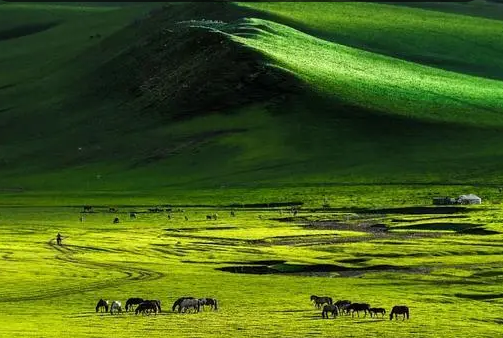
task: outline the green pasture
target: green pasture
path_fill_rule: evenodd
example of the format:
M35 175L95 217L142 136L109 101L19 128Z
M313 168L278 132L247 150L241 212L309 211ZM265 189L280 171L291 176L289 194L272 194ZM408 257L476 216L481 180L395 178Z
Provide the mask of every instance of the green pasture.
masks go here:
M50 191L56 196L115 194L163 195L191 189L190 195L205 190L250 187L358 182L363 183L422 183L497 184L501 179L501 106L500 20L393 5L356 3L307 3L167 4L138 4L129 6L83 3L75 5L57 4L4 3L0 7L0 74L0 109L3 129L0 148L0 189L21 189L33 196ZM231 53L217 57L221 44L213 45L209 36L218 36L239 53L247 53L249 60L283 76L287 84L299 87L294 94L272 93L275 100L263 99L214 111L201 106L190 118L171 118L186 108L182 102L174 106L147 95L135 97L127 90L141 86L141 65L171 67L170 62L158 63L158 59L172 61L183 70L175 84L169 67L166 71L166 82L158 82L158 91L177 94L181 88L189 101L243 102L247 92L231 95L242 83L221 76L229 63L241 72L239 57ZM200 49L189 47L196 35L201 37ZM178 34L176 42L163 32Z
M401 207L415 204L396 205L388 200L382 205L396 208L395 212L382 212L379 208L343 210L302 207L294 217L287 207L272 208L177 207L170 212L150 213L146 209L155 205L128 205L111 204L95 207L94 213L83 214L80 207L44 206L3 206L0 210L1 301L4 309L1 336L46 337L90 337L113 331L116 337L164 336L168 333L177 336L263 336L280 335L292 337L336 334L341 337L384 336L458 337L461 331L477 338L501 335L501 258L503 241L500 219L502 215L500 206L487 203L452 212L446 209L431 213L402 213ZM365 302L390 310L394 304L407 304L412 311L409 321L344 316L322 321L320 312L309 301L310 294L329 295L334 298ZM145 316L128 313L115 316L94 311L95 304L101 297L125 302L128 297L156 298L162 301L163 313ZM216 297L219 301L219 311L182 314L170 312L171 305L179 296ZM236 273L217 270L231 267L244 272L267 264L270 274ZM476 235L456 231L474 225L484 229L492 229L495 233ZM365 225L380 223L389 227L386 233L369 232ZM54 238L58 231L64 236L63 246L57 247ZM218 213L218 220L207 221L205 215ZM118 213L108 213L108 206L119 207ZM138 211L137 219L130 219L129 211ZM120 224L111 224L114 217L120 217ZM343 224L352 230L337 230ZM441 232L428 226L436 223ZM332 269L316 268L321 264ZM414 206L432 207L425 203Z

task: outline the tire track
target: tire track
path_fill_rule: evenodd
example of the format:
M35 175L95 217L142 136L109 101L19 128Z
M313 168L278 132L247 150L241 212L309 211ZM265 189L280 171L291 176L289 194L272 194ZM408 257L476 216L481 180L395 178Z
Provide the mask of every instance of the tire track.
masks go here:
M96 269L108 271L112 270L121 273L126 277L105 280L101 281L75 285L52 289L47 290L42 293L31 295L15 295L0 298L0 303L29 301L42 300L83 293L96 290L117 286L121 286L125 284L146 281L154 281L164 278L167 274L149 269L126 266L119 264L105 263L95 262L87 260L77 259L72 256L79 251L73 248L64 246L61 247L55 244L53 238L46 243L50 248L58 253L55 257L56 260L76 266L80 266L86 269Z

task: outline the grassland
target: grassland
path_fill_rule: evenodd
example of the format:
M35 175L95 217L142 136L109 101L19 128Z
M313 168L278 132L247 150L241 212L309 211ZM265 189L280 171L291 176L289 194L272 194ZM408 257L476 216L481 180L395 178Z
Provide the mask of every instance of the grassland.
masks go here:
M0 41L2 49L0 95L2 119L1 173L0 184L5 189L22 189L26 195L50 192L95 194L148 191L158 195L182 187L197 194L199 190L220 187L259 186L353 182L386 183L497 184L500 180L501 148L501 87L500 40L501 21L394 5L335 3L311 4L209 4L175 4L146 15L155 5L117 6L84 4L80 6L2 4L2 32L23 31L15 23L22 19L33 27L56 25L40 32ZM235 72L222 72L229 63ZM197 49L197 38L206 42ZM261 74L257 83L250 74ZM273 90L259 91L265 85ZM164 76L153 76L154 69ZM102 38L90 38L99 32Z
M296 337L331 335L343 337L460 337L495 337L501 335L503 215L501 207L503 86L501 4L478 1L461 8L459 4L410 7L388 4L344 3L201 3L183 4L65 3L0 3L0 260L0 300L3 310L0 337L92 337L110 335L117 337L163 336ZM412 308L409 322L343 317L325 321L309 301L310 294L322 294L387 308L403 302ZM93 308L100 297L125 301L128 297L161 298L164 310L159 316L96 314ZM194 314L179 314L168 311L173 300L184 295L216 297L221 309ZM431 197L475 192L485 200L482 207L430 209ZM83 204L95 205L96 212L79 221ZM154 205L173 209L172 215L145 212ZM301 204L300 213L291 216L285 204ZM65 237L61 248L53 242L58 231ZM206 214L219 213L217 221L206 221ZM130 210L139 211L137 220L128 218ZM119 207L119 215L107 212L109 207ZM122 222L111 224L117 215Z
M501 207L492 204L464 209L416 213L398 207L393 211L366 208L360 203L360 209L336 209L304 208L294 217L284 208L236 208L236 217L229 216L230 207L183 207L184 212L173 211L169 220L166 213L147 213L147 206L119 206L119 214L109 214L107 206L97 207L94 213L85 214L84 222L79 221L81 207L2 207L0 215L2 268L0 274L3 315L2 337L18 336L57 337L61 336L92 337L112 330L117 337L152 335L203 336L263 336L280 335L292 337L334 334L343 337L390 336L458 337L461 331L478 338L501 335L501 244ZM403 322L377 319L342 317L325 321L309 301L310 294L328 294L335 298L363 301L390 309L394 304L405 303L411 307L411 320ZM95 314L94 307L99 297L124 301L133 296L161 299L165 311L156 316ZM174 300L183 295L216 297L220 302L219 311L193 314L172 313L169 308ZM388 232L371 232L365 225L386 224ZM474 226L495 233L470 234L461 231ZM59 230L64 236L63 247L55 246L54 235ZM215 212L220 216L217 221L206 221L204 216ZM136 221L128 218L129 210L139 211ZM221 268L248 273L220 272ZM123 221L118 224L110 222L117 216ZM389 199L383 205L393 206Z

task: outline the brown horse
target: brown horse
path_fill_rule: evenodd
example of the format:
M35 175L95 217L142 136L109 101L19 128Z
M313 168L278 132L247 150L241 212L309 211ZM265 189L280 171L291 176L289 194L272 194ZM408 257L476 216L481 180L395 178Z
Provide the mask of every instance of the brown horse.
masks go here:
M391 312L390 315L390 320L392 320L394 314L396 320L398 319L398 315L403 315L403 319L404 321L406 316L408 320L409 318L409 309L407 306L399 305L398 305L393 307Z
M157 310L158 310L157 306L154 302L148 301L147 301L139 304L135 310L135 315L137 315L140 313L144 314L143 315L147 314L147 315L153 312L157 314Z
M373 315L374 314L377 318L377 314L380 313L383 318L386 313L386 310L383 308L370 308L369 311L371 318Z
M330 305L325 305L323 308L322 314L322 318L324 318L328 319L329 317L329 313L332 313L332 316L335 318L338 314L338 307L334 304Z
M314 305L318 308L319 308L324 304L332 305L333 303L333 301L331 297L324 296L320 297L315 295L311 295L310 300L314 302Z
M366 303L352 303L347 307L347 311L350 311L352 315L352 317L354 316L354 312L356 312L359 318L359 313L360 311L364 311L366 317L368 311L369 313L370 305Z

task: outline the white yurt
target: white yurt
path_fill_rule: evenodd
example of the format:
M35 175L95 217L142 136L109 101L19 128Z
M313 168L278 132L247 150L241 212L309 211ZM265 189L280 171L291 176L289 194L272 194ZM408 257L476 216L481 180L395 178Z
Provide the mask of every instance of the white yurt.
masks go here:
M481 204L482 201L481 198L473 194L469 194L467 195L462 195L457 198L457 202L460 204Z

